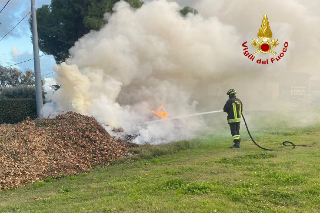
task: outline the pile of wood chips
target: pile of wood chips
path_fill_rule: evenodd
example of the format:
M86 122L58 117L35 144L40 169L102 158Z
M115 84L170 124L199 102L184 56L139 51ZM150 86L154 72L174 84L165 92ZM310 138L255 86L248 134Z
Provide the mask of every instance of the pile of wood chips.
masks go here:
M69 175L88 171L93 167L100 164L107 164L120 157L130 155L128 148L136 145L114 140L98 122L94 118L71 112L69 112L54 119L32 120L34 121L27 120L17 124L4 124L0 126L0 189L16 188L22 186L51 177L58 177L62 175Z

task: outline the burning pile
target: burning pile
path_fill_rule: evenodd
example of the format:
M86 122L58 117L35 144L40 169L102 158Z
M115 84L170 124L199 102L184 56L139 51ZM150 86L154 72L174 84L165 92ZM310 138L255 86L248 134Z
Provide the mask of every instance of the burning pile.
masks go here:
M21 123L12 125L0 125L0 189L14 188L28 184L38 180L42 180L49 177L57 177L62 175L69 175L90 170L93 166L110 162L118 158L129 154L128 148L135 145L114 140L98 123L94 118L71 112L58 116L54 119L47 119L31 121L25 121Z

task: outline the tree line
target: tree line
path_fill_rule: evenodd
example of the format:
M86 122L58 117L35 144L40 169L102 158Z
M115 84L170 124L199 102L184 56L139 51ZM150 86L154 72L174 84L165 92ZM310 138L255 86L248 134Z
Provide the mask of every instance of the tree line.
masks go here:
M6 67L4 67L0 65L0 91L4 89L6 87L10 86L29 85L35 85L35 73L31 70L29 70L29 69L24 72L21 71L16 68Z
M15 68L11 68L4 67L0 65L0 98L34 98L35 100L35 73L31 70L27 70L23 72Z

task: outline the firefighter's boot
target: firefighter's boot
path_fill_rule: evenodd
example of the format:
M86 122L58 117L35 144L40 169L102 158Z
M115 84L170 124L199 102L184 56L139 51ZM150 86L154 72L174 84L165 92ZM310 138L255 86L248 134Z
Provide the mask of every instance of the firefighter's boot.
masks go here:
M229 148L240 148L240 140L234 140L234 145Z

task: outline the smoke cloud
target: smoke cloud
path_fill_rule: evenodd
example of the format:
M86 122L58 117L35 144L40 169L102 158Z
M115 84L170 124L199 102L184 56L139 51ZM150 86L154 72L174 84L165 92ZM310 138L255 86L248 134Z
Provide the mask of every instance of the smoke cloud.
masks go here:
M263 0L251 1L218 1L202 0L190 5L199 11L198 15L190 14L186 17L182 17L179 12L181 6L176 2L160 0L145 3L140 9L132 10L126 2L119 2L114 8L116 12L111 16L106 14L109 23L99 31L93 31L81 38L70 51L72 57L54 69L57 74L56 82L62 87L51 96L53 101L58 104L60 110L70 110L95 117L110 130L114 128L123 128L126 134L138 135L133 142L155 144L193 137L207 125L201 116L186 119L155 123L147 123L157 117L150 112L163 105L169 117L185 115L203 111L220 110L226 100L226 91L231 88L236 88L240 97L248 107L256 108L267 105L261 103L259 98L264 98L265 82L278 83L290 81L290 77L283 79L281 75L289 72L306 72L314 74L319 72L319 44L319 17L312 13L297 1L269 1L267 6ZM274 51L281 53L284 41L289 43L288 51L281 61L267 66L255 63L244 57L242 43L248 40L248 47L257 35L264 12L268 15L274 38L278 38L280 44ZM249 46L251 53L255 49Z

